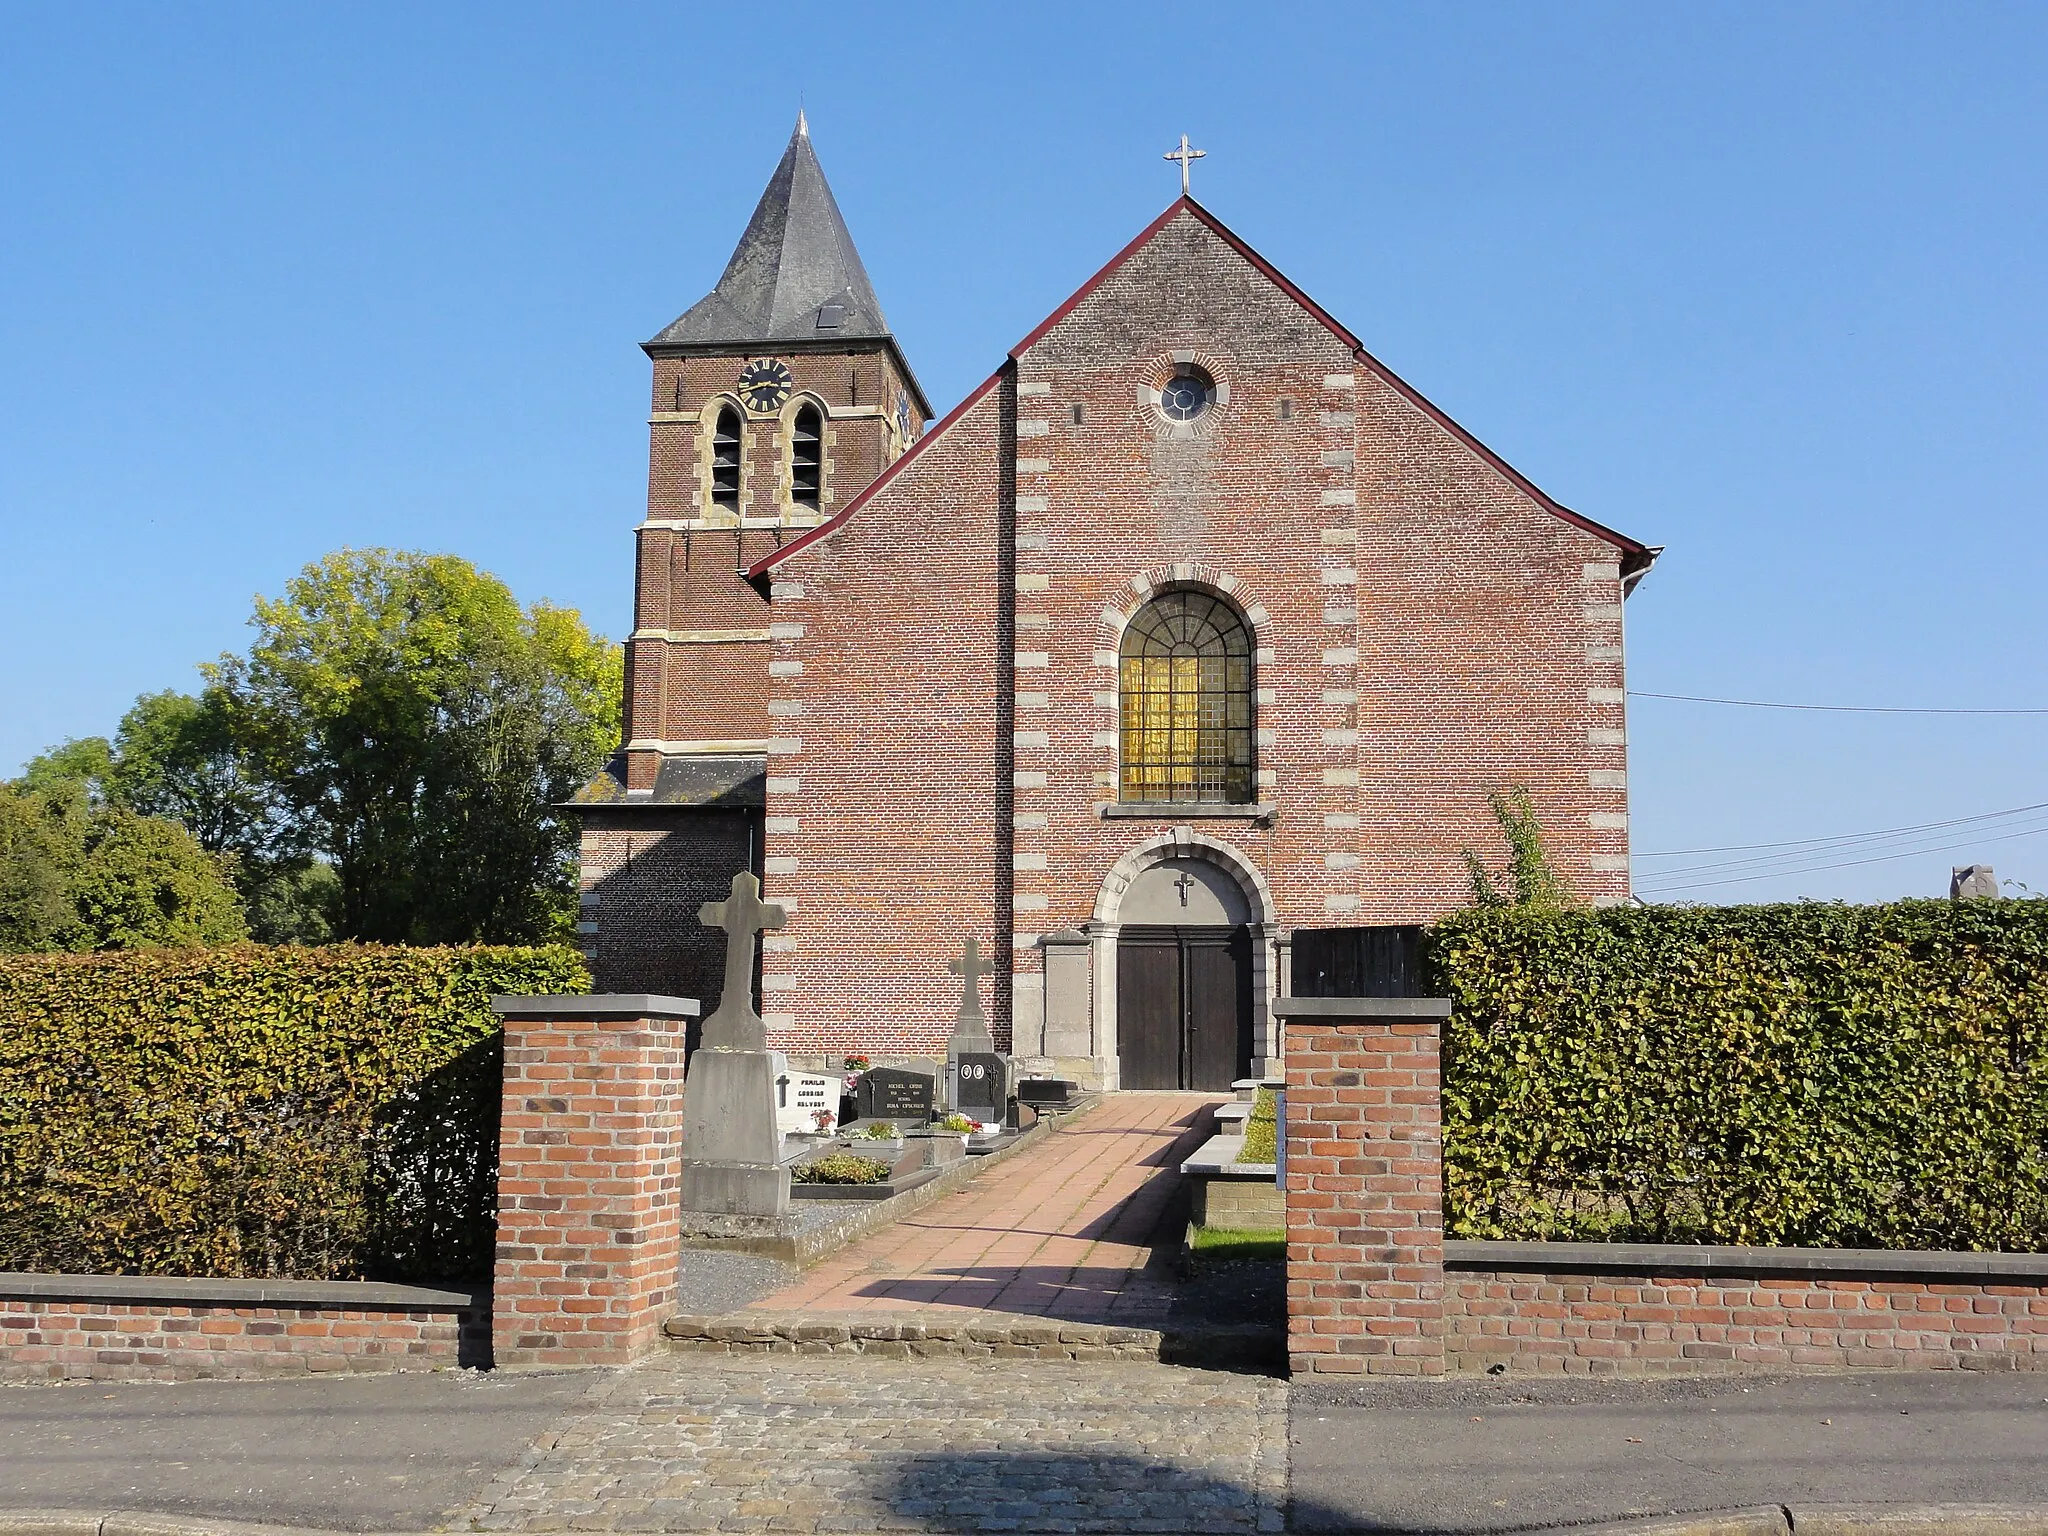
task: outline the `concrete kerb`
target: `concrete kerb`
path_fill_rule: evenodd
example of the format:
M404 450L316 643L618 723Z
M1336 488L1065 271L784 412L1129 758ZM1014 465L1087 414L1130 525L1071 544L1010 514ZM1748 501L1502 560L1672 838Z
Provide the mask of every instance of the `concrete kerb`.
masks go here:
M1946 1504L1918 1506L1847 1505L1763 1506L1653 1517L1569 1527L1572 1536L2044 1536L2048 1531L2048 1505L2011 1506ZM355 1533L317 1528L150 1514L141 1510L0 1510L0 1536L359 1536ZM383 1536L437 1536L436 1531L379 1533ZM942 1525L920 1524L921 1530L943 1531ZM1555 1530L1559 1527L1519 1527L1524 1531Z
M1147 1361L1215 1369L1278 1372L1285 1363L1284 1340L1277 1329L1256 1325L1213 1325L1162 1329L994 1313L931 1309L883 1313L742 1312L716 1316L677 1316L664 1325L669 1348L675 1352L721 1354L871 1355L886 1358L942 1358L1073 1361Z

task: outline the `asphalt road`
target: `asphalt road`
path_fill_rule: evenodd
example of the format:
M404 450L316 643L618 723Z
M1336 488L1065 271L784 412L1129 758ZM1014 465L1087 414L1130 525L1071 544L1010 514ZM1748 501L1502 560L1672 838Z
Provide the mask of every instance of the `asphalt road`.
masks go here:
M1296 1383L1290 1407L1292 1526L1299 1531L1477 1532L1743 1506L1830 1503L2048 1503L2048 1373L1938 1373L1636 1383L1531 1383L1502 1380L1332 1388Z
M422 1529L473 1495L494 1473L521 1457L533 1440L601 1378L600 1373L500 1374L441 1372L286 1380L0 1387L0 1508L118 1508L362 1531Z

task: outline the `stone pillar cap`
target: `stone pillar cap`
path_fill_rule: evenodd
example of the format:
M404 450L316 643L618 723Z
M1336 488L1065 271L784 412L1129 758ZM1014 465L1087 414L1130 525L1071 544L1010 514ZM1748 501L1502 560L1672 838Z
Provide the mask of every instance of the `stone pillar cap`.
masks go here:
M697 1018L702 1011L699 1000L652 994L571 994L567 995L496 996L491 999L492 1010L501 1017L573 1020L616 1021L652 1018Z

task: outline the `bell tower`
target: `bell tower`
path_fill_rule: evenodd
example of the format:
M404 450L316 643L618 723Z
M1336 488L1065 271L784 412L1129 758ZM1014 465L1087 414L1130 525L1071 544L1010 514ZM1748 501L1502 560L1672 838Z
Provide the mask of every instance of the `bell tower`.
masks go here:
M601 990L707 995L681 940L697 931L696 908L758 862L766 746L771 598L744 578L750 564L835 515L915 441L931 417L930 407L892 333L816 156L803 114L716 288L642 346L652 363L647 517L638 525L634 625L626 644L625 741L610 767L576 798L583 821L581 933Z

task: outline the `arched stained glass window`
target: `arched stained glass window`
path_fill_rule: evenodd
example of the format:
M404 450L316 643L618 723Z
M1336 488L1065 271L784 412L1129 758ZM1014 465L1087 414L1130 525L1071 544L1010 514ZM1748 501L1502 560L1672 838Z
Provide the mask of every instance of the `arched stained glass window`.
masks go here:
M823 437L820 413L814 406L804 405L795 414L791 444L791 493L793 502L801 507L816 511L821 502L823 458Z
M1250 633L1234 607L1204 591L1178 590L1161 595L1134 616L1124 633L1120 649L1121 797L1122 801L1247 803L1253 800L1253 659Z
M737 411L727 405L721 408L716 417L712 441L711 492L713 505L718 509L737 512L740 505L742 437L741 419Z

